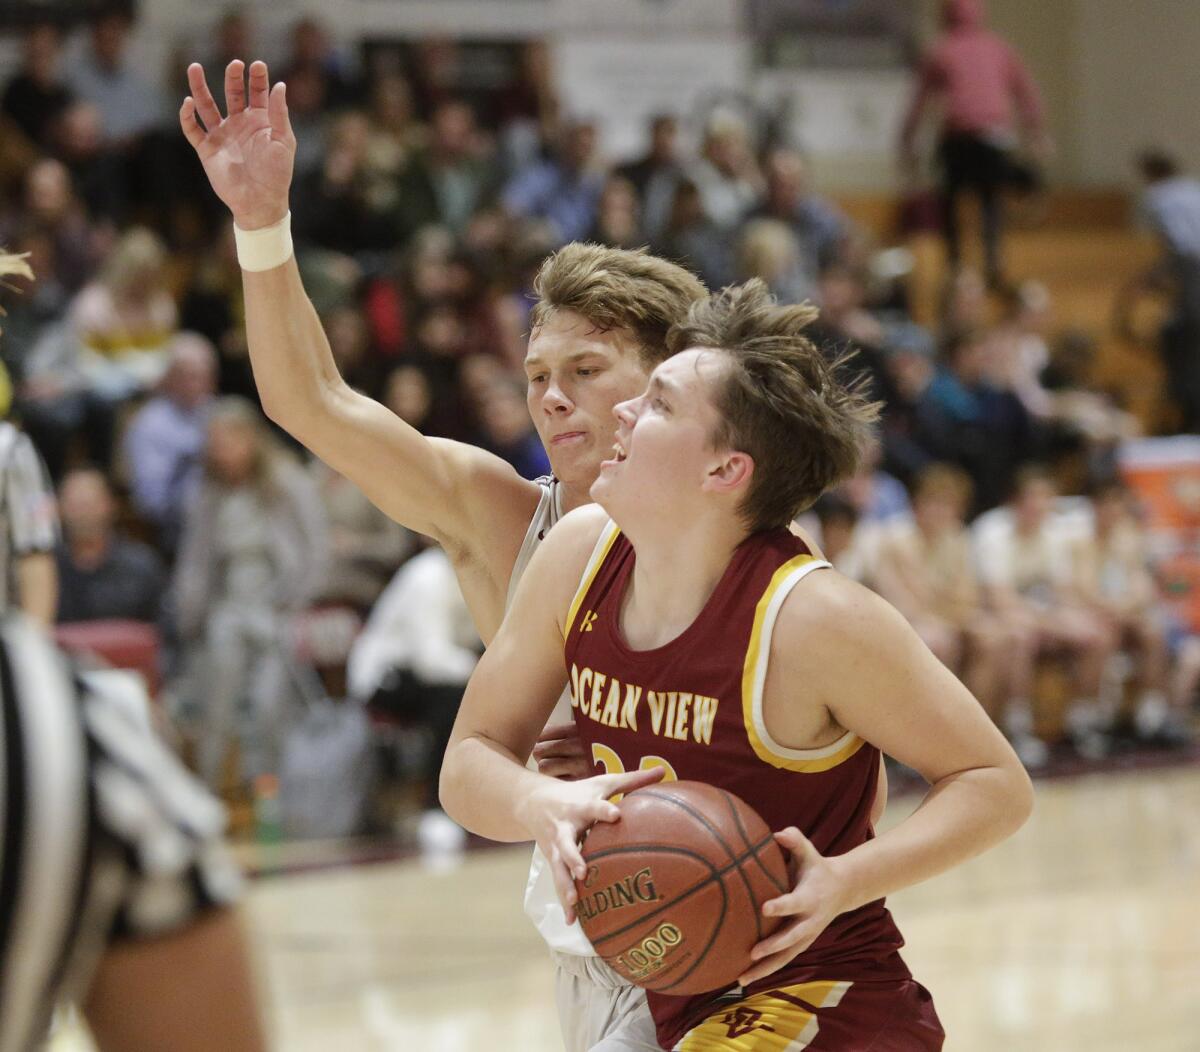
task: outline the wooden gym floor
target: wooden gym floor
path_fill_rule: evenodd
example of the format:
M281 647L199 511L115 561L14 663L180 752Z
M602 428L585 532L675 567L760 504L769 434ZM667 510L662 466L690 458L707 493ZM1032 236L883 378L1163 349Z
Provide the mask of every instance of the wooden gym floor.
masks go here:
M933 991L952 1052L1189 1052L1200 1049L1196 1015L1200 991L1200 766L1193 764L1164 770L1096 775L1039 784L1037 812L1021 834L984 857L927 884L893 896L890 904L909 943L905 956L917 977ZM472 851L459 865L439 870L415 860L319 870L258 880L250 889L247 913L261 967L264 995L281 1052L548 1052L559 1048L548 959L520 909L528 852L521 846ZM54 1052L76 1052L90 1046L70 1027L53 1043ZM894 799L884 825L902 819L918 798Z

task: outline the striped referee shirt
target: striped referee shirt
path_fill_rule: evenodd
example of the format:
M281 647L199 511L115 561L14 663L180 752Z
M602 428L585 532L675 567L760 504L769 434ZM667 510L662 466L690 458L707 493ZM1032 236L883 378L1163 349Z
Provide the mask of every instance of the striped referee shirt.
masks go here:
M0 980L0 1052L27 1052L42 1045L55 1004L85 995L94 969L107 946L116 941L181 930L206 909L235 900L241 880L221 841L225 817L219 804L189 775L151 729L144 699L111 673L78 675L35 625L18 614L0 619Z
M25 555L54 551L58 534L57 514L53 489L42 461L29 437L7 421L0 421L0 611L15 603L14 573L16 560Z

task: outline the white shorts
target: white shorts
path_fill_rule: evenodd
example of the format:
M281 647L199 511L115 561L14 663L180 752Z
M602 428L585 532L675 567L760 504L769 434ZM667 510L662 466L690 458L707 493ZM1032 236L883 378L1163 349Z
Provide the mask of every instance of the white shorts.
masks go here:
M566 1052L662 1052L643 989L628 984L600 958L554 952L556 997L560 1023Z

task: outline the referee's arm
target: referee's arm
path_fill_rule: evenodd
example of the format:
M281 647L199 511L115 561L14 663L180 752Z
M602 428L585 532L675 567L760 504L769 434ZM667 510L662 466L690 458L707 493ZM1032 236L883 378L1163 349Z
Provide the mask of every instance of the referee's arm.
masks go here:
M55 557L51 552L33 552L17 556L15 570L20 607L25 614L44 628L50 628L55 624L58 604L58 575Z
M235 909L217 909L177 932L156 938L115 944L103 955L82 1008L100 1052L263 1052L268 1046L254 998L255 983L243 930Z
M58 539L58 517L55 497L50 479L40 456L27 435L21 433L16 437L11 464L4 477L5 491L3 496L7 506L18 606L28 616L46 629L56 622L58 599L58 575L54 552Z

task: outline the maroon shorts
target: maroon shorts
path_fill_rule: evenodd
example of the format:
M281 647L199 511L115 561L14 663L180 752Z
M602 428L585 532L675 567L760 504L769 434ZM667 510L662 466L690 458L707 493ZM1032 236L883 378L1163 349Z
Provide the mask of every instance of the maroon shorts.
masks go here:
M846 982L814 981L756 993L745 999L724 1005L686 1033L674 1047L675 1052L857 1052L935 1052L942 1049L945 1037L930 995L917 981L910 980Z

